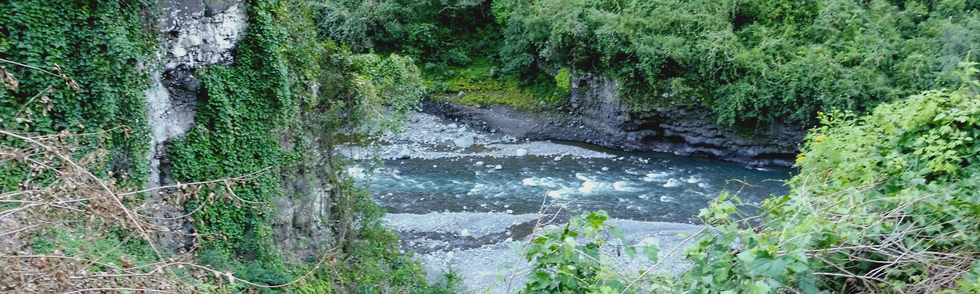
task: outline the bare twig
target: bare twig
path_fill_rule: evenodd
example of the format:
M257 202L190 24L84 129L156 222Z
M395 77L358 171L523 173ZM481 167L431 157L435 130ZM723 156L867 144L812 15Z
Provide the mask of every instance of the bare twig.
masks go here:
M107 186L103 181L86 169L80 166L67 156L59 152L55 149L34 139L3 130L0 130L0 134L15 138L36 145L53 154L79 171L97 183L100 188L103 189L106 194L123 212L134 227L150 246L158 258L161 254L154 244L153 240L135 216L121 201L116 195L114 191Z

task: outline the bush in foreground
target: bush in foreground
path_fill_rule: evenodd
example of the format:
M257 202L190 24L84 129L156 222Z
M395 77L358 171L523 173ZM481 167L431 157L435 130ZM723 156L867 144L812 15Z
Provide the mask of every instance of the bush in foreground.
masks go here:
M598 249L606 242L588 237L584 245L575 241L577 234L567 228L542 235L534 240L527 254L534 270L529 276L528 292L570 293L617 292L702 293L980 293L980 168L980 83L975 79L977 71L972 65L960 71L966 81L961 89L930 91L878 107L869 115L860 119L848 114L822 115L822 126L812 130L797 163L801 172L790 181L791 193L765 201L758 217L746 218L738 213L739 198L724 193L700 214L709 230L686 254L693 267L677 279L661 275L613 273L601 262ZM606 230L600 222L589 222L591 231ZM595 213L584 220L597 219Z
M976 70L968 65L962 72L968 82L958 90L928 91L904 100L879 106L868 116L856 119L845 115L822 116L822 125L809 133L804 152L798 157L799 175L790 181L791 194L764 202L761 226L754 227L733 217L738 199L722 196L700 215L718 231L706 237L688 253L695 267L686 274L687 287L704 293L731 290L750 293L763 293L791 289L805 293L834 292L838 293L871 292L928 293L954 288L964 292L978 291L977 265L980 225L980 96L977 92Z

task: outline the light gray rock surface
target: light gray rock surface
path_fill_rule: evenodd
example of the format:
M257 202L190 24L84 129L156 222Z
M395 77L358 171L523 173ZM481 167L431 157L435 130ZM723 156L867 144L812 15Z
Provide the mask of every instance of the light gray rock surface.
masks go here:
M236 47L239 40L244 37L247 20L244 1L239 0L159 0L162 11L159 30L164 39L163 48L165 53L163 57L165 70L170 70L183 66L194 68L205 65L227 63L233 60L232 50Z
M541 141L533 141L519 140L508 135L492 134L466 126L459 126L453 123L448 125L439 117L423 113L412 113L408 118L403 132L394 132L383 135L378 143L369 146L357 145L338 146L338 153L352 159L359 160L376 158L385 159L425 159L483 157L564 156L579 158L610 158L615 156L610 154L577 146Z
M184 134L193 127L197 101L200 90L200 83L193 75L194 69L213 64L227 64L233 62L233 49L244 36L247 25L244 0L158 0L159 16L157 27L161 48L156 57L147 68L151 79L151 87L145 92L151 139L149 187L159 186L167 176L167 163L165 143Z
M150 88L145 91L148 124L150 129L149 171L148 186L152 188L174 183L169 177L169 162L166 150L166 142L186 134L193 126L201 83L193 76L193 69L214 64L227 64L233 62L233 49L244 35L247 24L244 0L159 0L157 25L160 49L153 60L144 62L143 66L150 76ZM187 249L193 245L191 224L177 217L185 213L183 209L167 204L156 197L150 197L149 209L158 220L157 225L167 227L170 233L163 233L158 237L163 248L177 252Z

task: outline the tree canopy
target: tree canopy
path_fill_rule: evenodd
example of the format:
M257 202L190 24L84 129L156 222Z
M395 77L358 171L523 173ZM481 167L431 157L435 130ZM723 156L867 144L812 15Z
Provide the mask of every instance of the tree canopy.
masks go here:
M803 124L816 124L816 112L834 110L868 111L880 102L890 101L929 89L958 86L958 80L951 74L959 62L974 60L980 44L980 2L961 0L927 1L888 1L816 0L812 1L714 0L485 0L375 0L371 1L332 1L325 6L321 24L332 38L348 42L356 50L402 51L426 63L470 64L474 57L490 56L503 73L519 74L527 82L543 80L540 75L555 76L565 67L577 72L601 73L619 80L625 100L633 110L642 111L665 105L686 105L710 108L719 122L727 126L784 121Z

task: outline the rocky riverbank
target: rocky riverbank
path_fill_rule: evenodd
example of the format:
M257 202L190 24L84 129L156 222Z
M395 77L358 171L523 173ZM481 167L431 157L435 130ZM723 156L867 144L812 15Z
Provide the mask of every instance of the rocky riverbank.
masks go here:
M519 139L540 140L557 140L581 142L628 151L648 151L672 153L676 155L706 157L741 163L754 167L773 166L791 166L805 133L802 127L779 124L770 125L762 129L746 130L735 130L716 125L707 110L687 107L664 107L639 113L628 111L617 96L616 83L611 80L590 75L582 75L573 79L572 93L567 107L559 112L533 113L520 111L502 105L484 108L461 105L443 101L427 101L423 103L423 111L489 131L502 133Z

